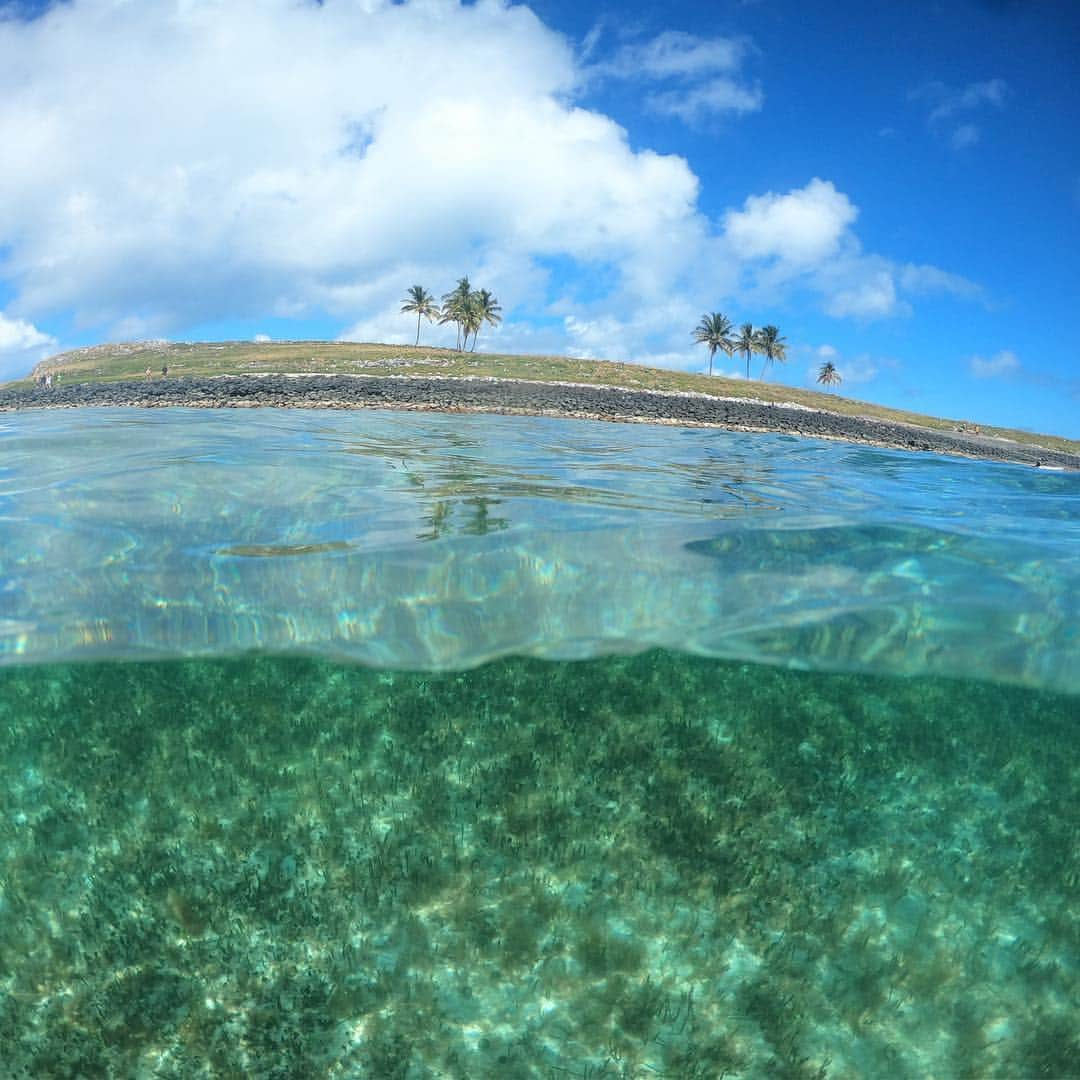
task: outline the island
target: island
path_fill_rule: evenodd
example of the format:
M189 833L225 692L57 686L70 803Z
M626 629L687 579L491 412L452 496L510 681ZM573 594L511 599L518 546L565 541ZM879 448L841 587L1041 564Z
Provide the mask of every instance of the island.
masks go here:
M1080 443L1062 438L926 416L825 393L767 382L694 374L614 361L480 353L432 347L334 342L238 342L204 343L148 342L92 346L63 353L39 363L30 378L0 385L0 411L66 407L327 408L377 408L535 415L782 433L1067 470L1080 469Z

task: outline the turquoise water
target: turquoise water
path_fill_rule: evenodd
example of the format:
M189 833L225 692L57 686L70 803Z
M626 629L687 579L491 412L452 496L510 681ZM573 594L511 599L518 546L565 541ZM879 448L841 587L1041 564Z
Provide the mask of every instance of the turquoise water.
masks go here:
M18 662L228 655L243 651L294 652L405 670L460 669L510 654L577 659L654 647L810 668L979 677L1077 693L1080 685L1080 476L779 436L547 419L371 412L86 410L8 416L0 422L0 525L3 541L0 660Z
M0 1075L351 1077L1078 1076L1080 601L1080 476L781 437L524 418L338 412L78 411L0 417Z

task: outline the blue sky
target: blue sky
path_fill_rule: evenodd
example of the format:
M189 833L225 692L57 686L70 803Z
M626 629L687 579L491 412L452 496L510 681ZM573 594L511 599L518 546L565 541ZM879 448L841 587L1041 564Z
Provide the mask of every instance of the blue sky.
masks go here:
M406 288L416 282L441 295L464 273L500 297L506 322L480 337L480 349L595 356L703 371L707 358L690 333L704 311L782 329L790 357L769 379L803 387L826 359L844 376L842 392L886 405L1080 437L1080 368L1072 323L1080 296L1080 4L1044 0L808 4L791 0L616 5L540 0L530 6L448 0L230 0L73 0L60 4L0 4L0 378L21 373L42 356L65 347L116 339L299 338L411 341L410 320L397 311ZM428 327L423 341L452 344L452 332ZM744 370L738 359L717 366L730 375Z

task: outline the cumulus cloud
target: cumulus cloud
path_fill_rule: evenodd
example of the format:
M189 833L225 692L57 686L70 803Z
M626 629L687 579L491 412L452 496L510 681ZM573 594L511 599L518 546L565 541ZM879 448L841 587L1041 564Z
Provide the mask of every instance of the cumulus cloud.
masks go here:
M723 220L724 231L733 249L745 258L756 259L774 257L783 262L795 265L817 263L836 252L847 228L855 221L858 211L851 201L830 182L814 178L805 187L781 195L773 192L747 198L741 210L728 211Z
M969 369L972 375L981 379L1012 376L1018 373L1021 367L1019 359L1015 353L1009 350L1003 350L988 359L977 356L972 357L969 362Z
M447 281L484 262L556 253L620 266L620 287L634 294L661 276L677 277L680 244L692 253L707 231L696 209L698 182L683 158L630 149L624 130L607 117L567 104L578 77L570 46L526 9L492 1L463 6L454 0L314 4L297 0L179 0L143 5L77 0L30 22L0 22L0 136L12 164L0 176L0 242L9 246L3 273L16 287L18 309L30 316L73 308L84 323L116 325L130 319L146 333L229 315L297 316L321 308L344 313L357 301L388 308L409 280Z
M0 141L7 155L0 176L0 277L11 294L8 315L26 326L61 314L106 336L147 338L226 318L337 318L346 338L411 341L416 329L399 312L402 291L416 281L440 293L464 273L498 294L507 322L481 334L480 345L698 364L688 333L704 309L756 290L771 307L799 287L816 292L827 311L862 317L902 312L905 292L952 290L958 280L932 267L903 268L862 250L853 228L859 211L850 197L822 178L787 192L756 194L712 224L698 209L699 181L683 157L635 148L613 119L575 104L589 78L637 79L656 110L689 120L761 107L762 93L742 76L753 46L745 40L671 33L615 49L606 64L586 68L568 43L526 8L494 0L363 0L158 0L151 4L96 0L69 0L34 19L0 18ZM575 267L580 279L604 284L575 292L548 269L554 263ZM453 331L429 327L424 341L453 341Z
M729 257L742 263L747 290L758 299L801 287L819 295L824 312L838 318L873 319L910 313L911 305L905 295L950 294L968 299L980 295L978 287L964 278L928 265L898 264L882 256L865 252L852 227L860 214L857 206L831 182L816 177L803 187L782 194L774 192L747 197L741 209L728 211L722 218L722 240Z
M57 345L56 339L38 329L26 320L8 317L0 312L0 381L24 375L36 362L55 350Z

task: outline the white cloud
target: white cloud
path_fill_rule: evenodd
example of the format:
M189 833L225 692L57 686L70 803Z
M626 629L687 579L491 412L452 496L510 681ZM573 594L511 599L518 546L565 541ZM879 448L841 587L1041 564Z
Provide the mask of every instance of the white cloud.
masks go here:
M612 354L604 353L612 342L625 341L627 328L622 322L610 316L584 319L569 314L564 321L565 327L570 344L567 354L584 359L607 359L626 354L620 349L618 353Z
M868 356L860 355L843 361L841 365L837 365L847 386L866 384L877 378L880 372L880 363Z
M83 0L55 7L34 22L0 21L0 141L8 152L0 183L0 243L10 247L3 271L17 291L16 308L31 317L72 308L83 323L134 326L147 334L228 315L298 315L325 308L345 314L359 298L371 309L388 308L413 279L439 289L472 265L556 254L618 267L618 289L635 298L662 281L678 284L681 263L707 240L707 225L696 210L698 181L682 158L630 149L625 132L609 118L566 103L579 78L570 46L526 9L489 0L468 6L452 0L314 4L292 0L174 0L145 5Z
M55 339L48 335L43 333L26 321L21 319L9 319L0 312L0 351L5 352L32 350L37 348L55 345Z
M1003 349L988 360L978 356L972 357L969 362L969 369L972 375L978 378L992 378L1010 376L1019 372L1021 365L1019 359L1013 351Z
M720 37L702 38L680 31L666 31L643 46L623 49L622 57L625 62L636 65L653 77L706 75L715 72L734 72L738 70L750 46L745 39Z
M915 295L932 294L949 294L962 299L979 299L983 294L978 285L959 275L950 273L929 265L906 264L898 269L898 280L903 289Z
M793 265L817 263L836 252L847 229L857 217L858 209L830 182L815 178L804 187L782 195L771 192L747 198L741 211L729 210L723 219L724 233L733 250L745 259L775 258Z
M957 127L950 137L950 144L954 149L959 150L972 146L979 142L981 135L979 127L971 123L964 123Z
M1004 80L996 78L987 81L971 83L961 89L955 89L938 82L928 84L913 94L917 98L922 98L935 103L928 117L930 124L948 119L957 113L975 110L984 105L988 105L998 108L1003 107L1008 95L1008 85Z
M728 79L714 79L688 90L671 90L647 95L645 99L646 108L661 115L675 116L689 124L699 123L710 115L725 112L743 113L757 111L762 107L764 97L760 88L745 88Z
M55 338L38 330L35 326L23 319L10 319L0 312L0 381L23 375L39 360L44 358L56 349L57 343Z
M631 78L646 77L656 79L679 77L707 77L717 73L735 74L751 48L749 41L743 38L721 37L704 38L681 31L665 31L648 41L624 45L618 49L612 58L593 67L594 74Z
M342 337L412 341L416 325L398 311L404 290L415 282L442 293L463 273L499 294L507 323L480 335L480 349L526 347L698 366L689 331L702 311L755 294L773 309L793 289L807 288L843 315L887 314L890 281L897 311L905 310L902 292L950 289L950 276L932 267L903 268L863 252L853 228L859 209L825 178L784 193L753 195L714 226L698 210L699 181L682 157L632 149L625 131L607 116L573 105L589 76L638 79L657 108L689 120L761 106L762 94L740 75L753 46L741 39L670 34L616 52L606 69L584 67L569 45L526 8L494 0L354 0L159 0L145 4L107 0L71 0L31 22L0 18L0 142L7 156L0 177L0 272L13 296L7 311L28 325L59 313L114 337L151 337L222 318L332 316L349 325ZM604 285L575 293L546 268L557 261ZM453 342L453 330L424 326L422 340Z
M825 308L827 313L835 317L875 318L890 315L897 310L897 295L893 274L886 268L866 275L851 287L838 289L827 298Z
M661 115L676 117L689 124L698 124L716 115L753 112L761 109L765 98L760 86L740 82L740 70L746 56L754 50L748 39L735 37L701 37L680 31L665 31L649 41L622 45L609 60L593 64L586 73L592 79L614 78L642 82L663 82L667 88L646 93L644 100L646 108ZM590 34L590 51L595 48L595 41Z
M996 78L972 83L957 89L937 81L928 83L911 92L908 98L928 105L927 123L931 129L946 137L954 150L961 150L972 146L981 140L981 128L969 118L973 114L983 112L988 108L999 110L1003 108L1010 94L1010 88L1004 79Z
M741 209L728 211L723 218L721 240L726 258L742 265L745 290L757 306L801 287L819 295L824 312L838 318L871 319L908 314L912 309L906 295L950 294L967 300L981 296L979 288L967 279L930 265L898 264L882 256L865 252L852 227L858 216L858 207L831 182L816 177L803 187L781 194L773 192L748 197Z
M810 349L810 359L802 373L803 382L808 386L816 387L822 363L831 362L842 377L844 386L849 387L866 384L873 381L883 374L896 370L899 366L894 360L874 358L866 354L862 354L846 358L834 346L826 344Z

